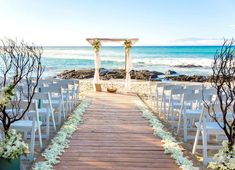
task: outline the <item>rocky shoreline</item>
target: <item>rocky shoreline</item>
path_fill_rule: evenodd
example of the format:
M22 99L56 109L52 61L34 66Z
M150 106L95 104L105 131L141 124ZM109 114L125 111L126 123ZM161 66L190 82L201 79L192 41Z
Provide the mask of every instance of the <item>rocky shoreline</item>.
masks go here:
M170 77L166 77L167 80L178 81L194 82L210 82L210 76L193 75L192 76L184 75L177 75L179 76Z
M206 76L195 75L191 76L185 75L178 75L175 71L169 70L164 73L155 71L143 70L133 70L129 73L131 73L131 79L142 80L160 81L163 79L177 81L201 82L208 82L210 79L210 77ZM61 73L56 76L63 79L86 79L93 78L95 69L85 69L83 70L66 70ZM123 69L109 69L101 68L99 71L100 75L100 79L104 80L117 79L124 79L125 77L125 70Z

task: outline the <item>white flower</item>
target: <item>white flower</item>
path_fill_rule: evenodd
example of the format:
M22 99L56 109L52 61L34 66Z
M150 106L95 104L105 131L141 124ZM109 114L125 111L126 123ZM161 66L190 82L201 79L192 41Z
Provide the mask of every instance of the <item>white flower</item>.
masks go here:
M76 130L81 121L81 117L84 113L86 108L90 105L90 101L83 101L68 119L61 128L59 132L56 135L51 141L51 143L48 147L42 154L42 155L45 159L45 161L40 162L36 163L33 167L34 170L42 170L46 169L50 170L54 167L51 166L60 162L59 158L65 150L65 149L69 147L70 137L71 139L72 135Z
M14 129L10 129L5 136L0 142L0 157L1 157L5 159L15 159L20 157L21 155L25 155L29 153L29 149L27 144L22 140L22 137L20 133L19 133Z
M53 169L52 165L51 165L47 162L38 162L34 164L36 165L32 168L35 170L52 170Z
M0 91L0 112L1 110L4 106L7 106L10 102L14 95L14 89L12 85L8 85L10 86L3 87Z
M138 108L142 111L143 115L149 122L154 131L154 135L159 137L162 138L163 146L165 150L165 153L171 154L171 157L175 159L176 163L180 166L181 169L186 170L196 170L200 168L197 168L193 167L193 165L192 161L189 160L183 156L183 153L180 148L176 140L171 134L172 133L167 132L162 128L164 127L163 125L157 118L157 117L152 114L153 113L149 111L142 102L138 102L137 104Z
M228 141L223 141L222 143L223 147L219 150L217 154L215 154L213 158L215 162L210 162L208 166L209 168L216 169L222 169L226 170L235 169L235 150L233 145L233 150L231 151L229 151L228 145Z

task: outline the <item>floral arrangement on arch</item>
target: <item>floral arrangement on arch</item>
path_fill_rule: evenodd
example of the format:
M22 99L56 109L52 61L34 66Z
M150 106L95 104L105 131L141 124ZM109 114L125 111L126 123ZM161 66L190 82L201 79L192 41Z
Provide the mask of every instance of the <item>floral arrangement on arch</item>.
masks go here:
M95 50L97 53L99 51L101 46L101 42L97 39L96 39L92 42L92 46Z
M130 40L126 40L125 39L124 44L125 49L131 49L133 44L132 45L132 41Z

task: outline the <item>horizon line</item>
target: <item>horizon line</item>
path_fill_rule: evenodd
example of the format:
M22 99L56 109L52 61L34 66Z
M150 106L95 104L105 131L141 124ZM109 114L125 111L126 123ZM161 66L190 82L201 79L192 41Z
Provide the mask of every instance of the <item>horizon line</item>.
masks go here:
M223 45L135 45L132 47L220 47ZM93 47L90 45L40 45L43 47ZM101 48L104 47L125 47L122 45L103 45L105 46L101 46Z

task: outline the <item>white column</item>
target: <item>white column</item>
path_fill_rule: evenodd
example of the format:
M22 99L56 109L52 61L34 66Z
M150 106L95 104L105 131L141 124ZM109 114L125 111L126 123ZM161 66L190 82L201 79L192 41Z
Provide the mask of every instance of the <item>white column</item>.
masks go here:
M99 84L100 82L99 72L100 66L100 59L99 50L96 50L95 53L95 71L93 83L94 85L94 90L95 88L95 84Z
M130 52L130 48L126 48L125 51L126 65L126 76L125 85L125 89L126 91L130 91L131 87L131 78L130 73L132 66L132 64Z

